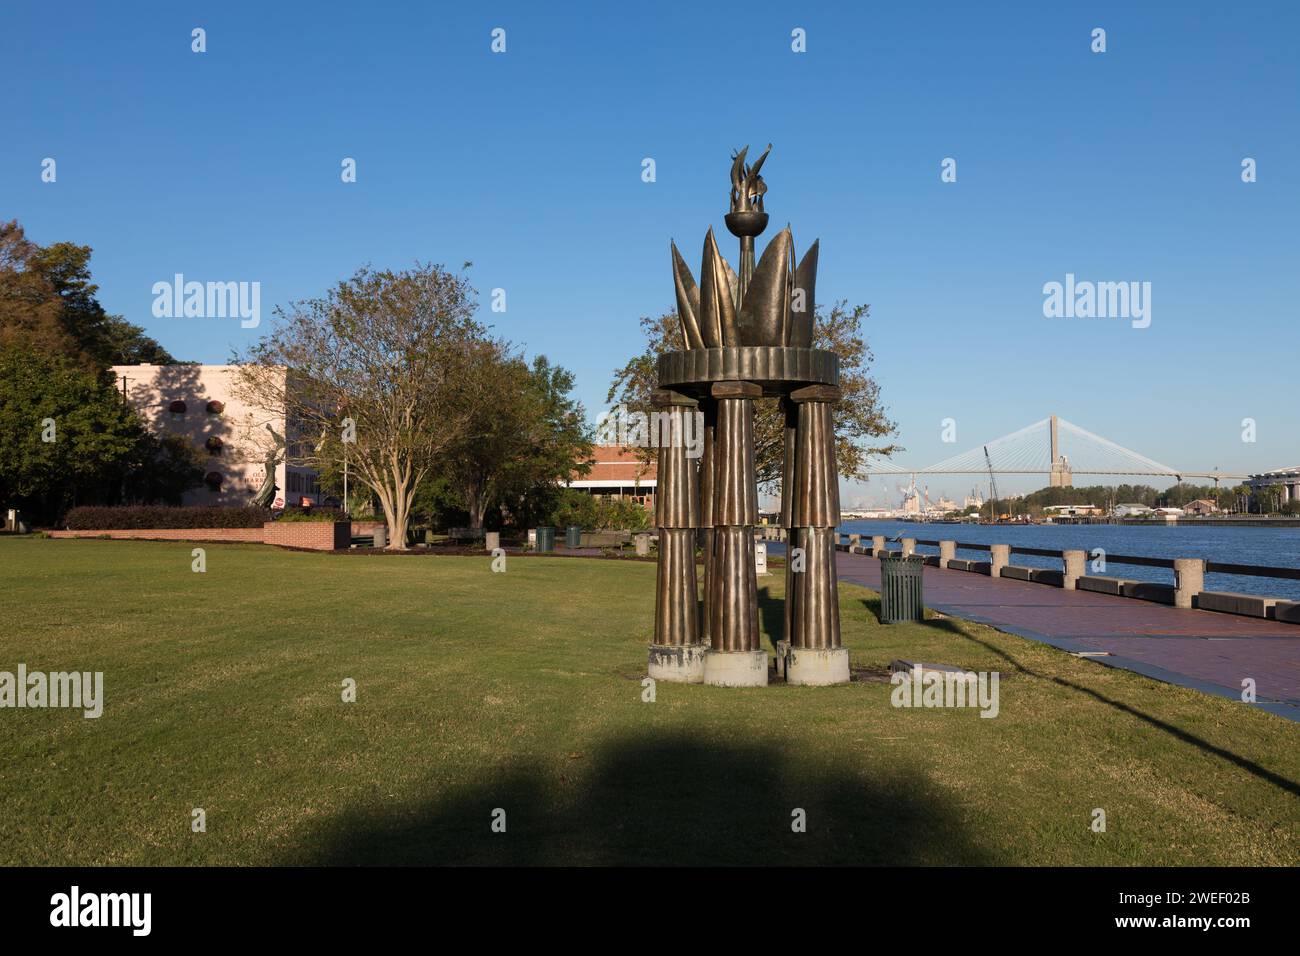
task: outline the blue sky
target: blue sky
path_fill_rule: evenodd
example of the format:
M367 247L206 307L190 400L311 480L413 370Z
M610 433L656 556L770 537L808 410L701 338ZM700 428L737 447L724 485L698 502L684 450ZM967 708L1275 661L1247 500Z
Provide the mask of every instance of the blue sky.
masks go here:
M735 241L724 233L730 151L775 143L764 171L773 226L791 222L799 250L821 237L818 298L870 303L875 372L910 464L925 465L1054 413L1176 468L1254 470L1300 464L1300 402L1295 391L1300 203L1300 64L1293 52L1300 7L1293 3L570 4L241 3L70 3L59 11L9 4L0 15L0 49L9 77L0 150L0 218L19 218L34 240L90 243L104 306L144 326L179 358L221 363L257 333L230 319L154 319L151 286L182 271L188 279L261 281L263 308L321 292L363 263L400 267L420 258L454 266L471 259L485 319L505 336L576 371L579 395L593 415L602 408L611 370L640 348L637 317L673 308L668 239L676 239L695 269L708 225L734 260ZM1124 319L1045 319L1042 286L1070 273L1082 279L1152 283L1151 327L1136 330ZM964 493L970 479L931 480L931 492ZM882 495L876 483L845 489L848 501ZM489 291L506 289L507 312L487 311ZM941 443L941 420L957 419L957 445ZM342 158L357 159L358 182L340 182ZM207 30L207 53L190 52L192 28ZM957 183L939 181L944 157L957 159ZM57 159L57 183L40 182L43 158ZM1092 28L1107 30L1107 52L1090 52ZM1241 182L1242 158L1257 160L1258 182ZM507 53L489 51L494 27L506 29ZM793 28L806 29L807 53L791 52ZM1257 442L1240 440L1245 417L1257 420ZM641 181L643 158L655 159L656 182Z

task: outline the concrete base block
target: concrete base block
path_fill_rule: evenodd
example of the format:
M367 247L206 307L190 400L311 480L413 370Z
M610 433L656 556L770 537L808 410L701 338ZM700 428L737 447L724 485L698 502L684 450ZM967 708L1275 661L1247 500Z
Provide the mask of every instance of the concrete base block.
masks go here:
M891 662L890 667L891 673L901 672L911 674L918 671L923 672L936 672L946 675L950 674L974 684L977 674L952 665L897 659Z
M948 563L948 569L967 571L971 570L970 565L974 562L964 559L950 559Z
M821 649L790 648L787 654L785 673L788 684L810 686L824 686L846 683L850 681L849 653L847 648Z
M1125 581L1121 589L1122 596L1165 604L1173 605L1175 601L1175 586L1156 583L1147 582Z
M1277 620L1292 623L1300 624L1300 602L1279 601L1274 605L1273 612L1273 617Z
M1121 579L1106 577L1085 575L1078 578L1076 584L1076 589L1119 596L1123 595L1123 585L1137 583Z
M1010 565L1006 565L1001 568L1001 577L1027 581L1032 581L1032 568Z
M923 560L925 565L937 567L940 566L940 557L937 555L926 555Z
M970 561L966 570L976 573L990 575L993 567L992 562L984 561Z
M1063 587L1064 583L1064 576L1063 572L1049 569L1040 569L1036 568L1031 571L1029 580L1033 582L1059 587Z
M700 683L704 681L705 659L708 649L707 645L701 643L688 645L651 645L649 649L648 675L655 680L685 683Z
M1228 592L1201 591L1197 596L1196 606L1202 609L1262 618L1268 617L1270 609L1278 603L1278 599L1247 594Z
M703 681L707 685L745 687L766 686L768 682L768 656L766 651L761 650L750 652L722 652L710 650L704 654Z

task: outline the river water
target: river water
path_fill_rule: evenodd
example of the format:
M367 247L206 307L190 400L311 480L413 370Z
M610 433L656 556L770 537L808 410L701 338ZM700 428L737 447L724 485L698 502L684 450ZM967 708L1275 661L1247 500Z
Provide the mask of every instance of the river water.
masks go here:
M1227 527L1124 525L1007 525L938 524L887 520L847 520L838 529L844 533L950 540L979 544L1000 544L1058 550L1079 549L1090 553L1099 547L1109 554L1163 558L1196 558L1229 563L1300 568L1300 528ZM1206 574L1206 590L1243 592L1300 601L1300 581L1237 575ZM1173 584L1173 570L1112 563L1099 575ZM1031 567L1061 568L1060 559L1012 554L1011 563ZM988 560L988 553L958 549L958 558ZM937 547L917 546L920 553L937 553Z

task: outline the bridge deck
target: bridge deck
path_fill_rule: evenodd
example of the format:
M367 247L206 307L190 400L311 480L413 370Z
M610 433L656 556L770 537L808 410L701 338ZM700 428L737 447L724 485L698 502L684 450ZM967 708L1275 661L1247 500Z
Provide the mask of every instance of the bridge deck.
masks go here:
M1240 700L1242 679L1254 678L1259 707L1300 722L1300 626L1216 612L1183 609L1132 599L1001 578L995 579L976 573L927 567L924 571L925 605L933 610L989 625L1070 651L1105 651L1113 656L1097 660L1169 682ZM840 580L880 589L879 563L875 558L840 553L837 564Z

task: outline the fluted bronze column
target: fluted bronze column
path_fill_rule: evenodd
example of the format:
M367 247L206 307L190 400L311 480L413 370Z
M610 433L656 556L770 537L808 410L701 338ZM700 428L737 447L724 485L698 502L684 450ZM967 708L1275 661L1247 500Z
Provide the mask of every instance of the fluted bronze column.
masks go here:
M798 415L798 405L791 401L788 396L783 396L780 401L781 409L784 415L784 455L782 475L780 527L785 531L786 557L783 642L788 645L793 629L793 613L798 582L795 576L794 563L791 559L792 550L798 543L793 519L795 458ZM778 670L783 670L785 661L778 661Z
M796 409L793 463L791 514L792 525L787 580L792 583L787 595L790 650L786 668L787 680L792 683L817 684L843 683L849 679L848 656L841 643L836 562L835 531L840 519L840 507L832 406L842 395L834 386L814 385L792 391L789 402ZM794 548L803 549L803 571L794 568Z
M653 678L683 682L698 682L703 679L703 647L699 638L699 614L696 581L695 553L697 530L699 526L699 493L697 460L686 455L684 416L696 413L697 400L671 390L659 389L651 395L657 414L668 414L668 429L654 429L660 439L656 502L656 522L659 536L654 637L649 656L649 674Z
M699 524L698 541L703 557L703 593L700 638L704 644L711 645L711 620L714 542L714 475L716 458L714 452L717 417L717 405L710 395L699 399L699 407L703 417L703 435L702 452L699 462Z
M767 656L760 646L759 637L754 529L758 522L757 488L754 452L753 400L762 394L761 387L751 382L715 382L710 389L717 406L714 448L713 492L714 548L710 586L710 651L705 660L704 677L706 683L747 686L767 684Z

